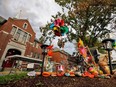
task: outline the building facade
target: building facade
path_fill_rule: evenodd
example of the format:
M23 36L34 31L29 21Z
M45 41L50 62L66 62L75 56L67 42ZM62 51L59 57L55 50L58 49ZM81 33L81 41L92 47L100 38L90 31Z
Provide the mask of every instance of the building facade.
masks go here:
M1 21L0 26L0 42L1 40L0 47L0 66L1 68L4 64L5 66L3 67L10 67L12 66L12 62L6 63L5 60L6 57L12 55L21 55L30 57L35 58L40 58L41 54L41 49L40 45L41 45L37 39L35 37L35 33L28 20L26 19L22 19L10 18L6 21L2 21L5 19L0 19L1 20L0 23Z
M52 61L53 61L60 64L64 65L65 68L67 68L68 64L69 64L68 59L70 55L71 54L69 54L66 52L62 50L63 51L59 50L54 50L53 53L52 57Z

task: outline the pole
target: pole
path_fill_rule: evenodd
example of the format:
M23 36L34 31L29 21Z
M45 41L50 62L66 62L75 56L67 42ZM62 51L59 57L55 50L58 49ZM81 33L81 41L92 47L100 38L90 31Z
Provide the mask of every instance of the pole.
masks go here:
M43 47L44 51L42 54L43 54L43 58L41 70L41 76L42 74L44 69L44 65L45 57L45 47L44 49Z
M114 74L112 72L112 66L110 54L110 50L108 50L108 52L109 62L110 74Z
M88 52L89 51L91 58L92 56L92 61L93 61L95 68L96 66L96 64L93 56L88 46L87 47Z
M45 48L49 46L47 45L43 44L45 45L42 45L41 47L43 51L42 50L43 58L41 70L41 76L44 70L44 64L46 52L45 50L47 49Z

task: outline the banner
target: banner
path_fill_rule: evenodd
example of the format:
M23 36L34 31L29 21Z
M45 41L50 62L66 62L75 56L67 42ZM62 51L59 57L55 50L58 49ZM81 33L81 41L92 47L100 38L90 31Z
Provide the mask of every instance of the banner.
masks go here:
M78 45L78 50L81 55L85 58L87 57L87 50L84 46L83 42L79 37L79 41L77 45Z

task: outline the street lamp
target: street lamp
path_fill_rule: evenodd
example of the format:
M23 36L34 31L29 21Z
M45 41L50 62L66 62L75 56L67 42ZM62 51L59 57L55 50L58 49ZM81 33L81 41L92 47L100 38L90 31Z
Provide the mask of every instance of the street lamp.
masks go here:
M47 50L46 47L50 46L48 45L43 44L42 46L41 44L43 58L42 63L41 71L41 75L42 75L44 68L45 55L47 54Z
M114 50L113 49L113 44L114 40L112 39L104 39L102 42L105 49L106 50L108 51L109 63L110 70L110 74L114 74L112 72L112 63L111 62L110 51Z

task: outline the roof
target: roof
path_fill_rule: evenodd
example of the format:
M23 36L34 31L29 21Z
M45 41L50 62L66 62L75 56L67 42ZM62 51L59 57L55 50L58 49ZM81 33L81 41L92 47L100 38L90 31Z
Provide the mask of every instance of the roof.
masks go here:
M34 63L42 63L42 60L33 58L28 57L19 55L11 55L13 56L9 56L5 59L7 60L11 59L9 60L17 60L29 62Z
M116 60L113 60L112 63L116 64Z
M29 19L24 19L18 18L14 18L8 17L14 20L26 21Z
M63 50L53 50L53 52L59 52L66 55L70 56L70 54Z
M105 39L101 42L104 43L108 41L114 42L116 40L109 38L107 39Z
M4 24L7 20L4 18L0 16L0 25Z
M22 29L23 29L28 32L30 33L30 32L34 34L35 34L35 33L28 19L21 19L13 18L9 17L8 21L9 21L13 24L17 26ZM28 27L27 25L27 29L26 29L23 27L24 23L27 23Z
M40 43L38 39L36 37L34 40L39 43Z

